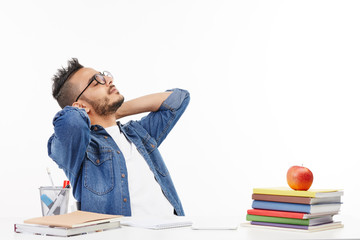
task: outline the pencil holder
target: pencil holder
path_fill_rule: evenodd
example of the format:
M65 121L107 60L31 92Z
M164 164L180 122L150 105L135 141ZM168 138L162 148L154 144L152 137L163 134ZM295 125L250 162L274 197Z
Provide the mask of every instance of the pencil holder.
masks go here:
M41 205L42 211L42 215L45 216L57 215L64 214L68 212L68 207L70 188L55 187L49 186L42 186L39 188L40 194Z

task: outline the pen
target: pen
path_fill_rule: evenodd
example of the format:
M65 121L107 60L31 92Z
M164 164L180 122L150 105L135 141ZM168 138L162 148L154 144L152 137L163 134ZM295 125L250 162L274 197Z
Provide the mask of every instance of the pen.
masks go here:
M70 188L70 181L68 180L64 180L63 184L63 188Z
M57 197L53 202L53 205L48 207L50 208L47 214L47 216L54 214L56 215L58 214L62 214L66 213L67 208L61 207L61 205L63 202L65 197L68 190L61 190ZM66 188L70 188L70 182L67 180L65 180L63 184L63 189Z
M47 167L47 172L48 174L53 188L55 188L54 182L53 181L51 175L50 169Z
M53 214L54 214L55 211L61 211L56 209L61 207L60 206L64 199L66 194L66 191L65 190L61 190L57 197L54 201L52 206L49 210L47 214L47 216L49 216Z
M63 184L63 188L70 188L70 181L68 180L64 180ZM65 214L67 211L67 205L65 206L60 207L60 214ZM64 191L66 194L66 191L65 190L61 190ZM67 191L69 191L68 189ZM65 199L64 201L66 201Z

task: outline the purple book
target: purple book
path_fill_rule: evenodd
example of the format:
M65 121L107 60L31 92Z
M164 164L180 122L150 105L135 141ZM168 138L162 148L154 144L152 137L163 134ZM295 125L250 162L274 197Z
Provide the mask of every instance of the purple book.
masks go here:
M308 228L308 226L301 225L285 224L276 223L266 222L260 222L252 221L251 224L253 225L270 226L277 227L290 228L299 229L303 229L307 230Z

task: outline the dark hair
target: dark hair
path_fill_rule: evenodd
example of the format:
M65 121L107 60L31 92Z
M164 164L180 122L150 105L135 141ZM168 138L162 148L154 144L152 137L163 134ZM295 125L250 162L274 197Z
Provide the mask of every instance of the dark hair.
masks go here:
M66 106L71 106L76 97L76 94L78 94L78 89L71 84L68 80L73 74L81 68L83 68L83 66L79 63L77 58L72 58L72 59L68 61L68 65L66 69L63 67L59 68L57 73L53 76L52 80L53 80L52 92L53 96L57 101L61 108L63 108Z

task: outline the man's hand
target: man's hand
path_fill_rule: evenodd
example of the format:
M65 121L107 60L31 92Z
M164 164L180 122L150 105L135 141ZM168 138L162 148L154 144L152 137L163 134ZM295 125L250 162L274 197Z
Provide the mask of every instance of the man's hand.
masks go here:
M131 100L124 102L122 106L117 110L116 114L116 118L118 119L123 117L141 113L148 112L153 112L158 111L161 105L167 98L172 92L160 92L162 93L157 93L148 95Z

